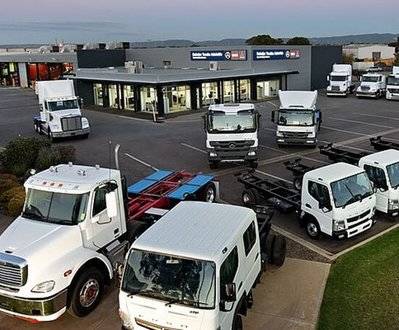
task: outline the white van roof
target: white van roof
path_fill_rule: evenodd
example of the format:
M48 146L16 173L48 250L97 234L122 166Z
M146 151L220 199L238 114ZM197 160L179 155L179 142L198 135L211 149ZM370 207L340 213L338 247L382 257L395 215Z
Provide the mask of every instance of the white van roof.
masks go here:
M357 166L342 162L338 162L340 163L336 163L318 168L308 172L304 176L306 179L325 184L329 184L336 181L355 175L362 173L364 170Z
M250 209L238 206L222 204L188 201L181 202L147 230L133 243L132 248L183 257L217 262L221 262L224 257L223 250L227 247L231 246L239 234L243 233L243 228L248 226L256 217L255 212Z
M226 104L220 104L210 105L209 107L209 111L222 111L226 113L227 114L234 114L240 111L247 110L253 110L255 109L254 104L250 103L228 103Z
M366 163L380 165L384 167L399 162L399 151L397 150L389 149L383 151L377 152L364 157L359 161L362 163Z
M287 109L292 108L296 109L300 108L307 109L313 109L316 105L318 93L317 91L281 91L280 89L279 94L280 104L281 108Z

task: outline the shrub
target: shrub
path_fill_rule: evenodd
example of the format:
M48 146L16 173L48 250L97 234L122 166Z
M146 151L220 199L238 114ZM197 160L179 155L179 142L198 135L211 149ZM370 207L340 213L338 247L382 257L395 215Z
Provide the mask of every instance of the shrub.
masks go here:
M40 171L45 170L51 166L60 164L61 163L67 163L75 160L75 148L71 146L56 146L49 148L43 148L39 150L37 158L35 165L35 170Z
M75 151L76 151L74 147L70 145L62 146L61 145L56 147L58 149L60 156L60 158L59 163L63 163L66 164L69 162L75 162L76 158Z
M13 188L19 185L17 182L10 179L0 179L0 194L1 194L12 188Z
M15 175L3 173L0 173L0 181L3 180L11 180L17 182L18 180L18 179Z
M19 193L15 195L14 196L9 202L6 209L6 214L13 217L20 215L22 211L24 204L25 196L25 192L21 193Z
M25 195L25 190L23 186L22 185L18 185L0 194L0 205L2 208L6 208L8 204L13 197L17 195Z
M4 169L8 172L13 174L17 176L22 176L30 169L34 167L39 150L43 148L49 148L50 144L48 140L44 138L32 137L18 137L7 144L5 149L0 155L0 161Z

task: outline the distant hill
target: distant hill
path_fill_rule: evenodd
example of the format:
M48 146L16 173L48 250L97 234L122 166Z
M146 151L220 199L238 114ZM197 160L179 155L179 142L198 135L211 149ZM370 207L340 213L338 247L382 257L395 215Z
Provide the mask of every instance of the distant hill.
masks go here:
M399 34L384 33L386 34L372 34L352 35L338 36L326 37L310 38L312 44L316 44L327 45L327 44L334 45L342 45L354 43L362 43L383 44L387 44L396 41L399 36Z

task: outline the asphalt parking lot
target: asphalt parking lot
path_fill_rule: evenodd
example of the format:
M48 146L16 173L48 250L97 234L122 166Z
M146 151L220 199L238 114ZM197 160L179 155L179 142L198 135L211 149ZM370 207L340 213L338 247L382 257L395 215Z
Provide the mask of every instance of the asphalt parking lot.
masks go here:
M154 123L143 119L120 116L116 109L107 113L85 110L85 114L90 120L92 132L88 140L73 139L57 142L76 146L78 162L82 164L108 166L110 162L111 145L121 144L120 160L121 168L130 182L139 179L156 169L181 169L197 172L212 172L208 167L201 113L195 113L170 119L163 123ZM370 137L380 135L393 140L399 140L399 103L385 100L358 99L352 96L345 98L327 98L320 92L318 103L323 113L323 124L319 138L321 143L332 142L344 145L348 150L361 151L372 151L369 141ZM318 148L289 147L277 148L275 141L275 126L270 120L271 112L278 104L278 99L255 104L261 114L259 165L257 170L260 174L289 182L293 179L291 173L285 169L284 161L302 158L306 165L321 166L330 163L327 157L319 154ZM4 145L9 140L17 135L34 135L32 124L32 117L38 110L37 100L32 91L16 89L0 89L0 145ZM220 168L213 172L221 182L221 196L224 201L236 204L240 203L242 187L237 181L233 174L245 167L232 164L223 164ZM326 237L311 243L331 254L339 252L395 224L389 219L379 215L377 224L370 231L351 239L340 242ZM273 219L274 225L302 239L308 240L304 231L298 224L294 214L278 214Z

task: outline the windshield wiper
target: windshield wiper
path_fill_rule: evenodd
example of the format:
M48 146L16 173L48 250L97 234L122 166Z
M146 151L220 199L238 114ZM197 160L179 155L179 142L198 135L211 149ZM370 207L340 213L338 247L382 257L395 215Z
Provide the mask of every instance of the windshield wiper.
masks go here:
M177 299L172 299L168 301L165 305L165 306L169 306L173 304L180 303L188 303L193 306L198 306L198 307L202 305L204 306L208 306L210 304L202 302L193 300L191 300L183 298L175 298Z
M22 216L28 218L28 219L37 220L44 220L46 219L42 216L38 214L31 211L24 211L22 214Z
M351 195L352 196L343 206L343 208L350 204L359 200L361 201L362 200L362 196L361 194L357 194L355 195L348 186L349 185L345 184L344 185Z

